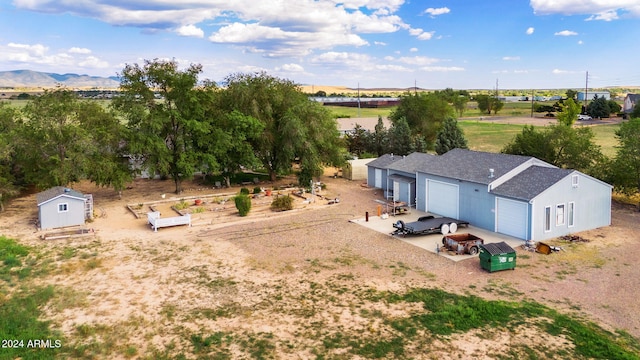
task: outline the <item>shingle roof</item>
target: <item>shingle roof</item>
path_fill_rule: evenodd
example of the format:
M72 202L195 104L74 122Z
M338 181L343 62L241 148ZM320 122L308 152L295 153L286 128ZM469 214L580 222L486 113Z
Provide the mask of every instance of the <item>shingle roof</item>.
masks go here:
M56 186L36 194L36 198L38 206L59 196L64 195L80 199L84 199L84 194L81 193L72 189L60 186Z
M524 200L528 201L534 198L554 184L574 172L574 170L537 166L532 166L490 191L496 195L504 196L516 199Z
M438 156L438 161L432 161L419 168L418 171L425 173L454 179L474 182L484 184L488 184L520 165L535 158L533 157L495 153L482 152L460 149L454 149L442 155ZM490 169L493 169L493 177L490 177Z
M368 163L367 162L367 166L385 169L391 164L401 159L403 157L391 154L385 154L372 161Z
M401 171L415 174L418 168L424 167L433 162L438 160L436 155L429 154L425 153L414 152L406 156L400 157L400 159L390 164L387 168L391 170Z

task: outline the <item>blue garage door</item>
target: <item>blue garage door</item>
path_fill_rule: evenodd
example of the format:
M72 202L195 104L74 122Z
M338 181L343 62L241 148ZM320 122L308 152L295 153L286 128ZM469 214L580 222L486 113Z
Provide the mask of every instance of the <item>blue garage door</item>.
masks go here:
M431 213L447 217L458 219L459 213L459 190L458 185L432 180L427 180L427 211Z
M497 198L496 205L497 209L496 213L497 217L496 222L496 232L522 239L527 239L528 219L528 208L527 203L503 198Z

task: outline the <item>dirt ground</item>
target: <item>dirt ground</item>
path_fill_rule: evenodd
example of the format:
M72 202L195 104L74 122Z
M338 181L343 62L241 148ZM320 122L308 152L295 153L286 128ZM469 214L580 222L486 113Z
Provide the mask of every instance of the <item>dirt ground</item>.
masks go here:
M239 218L232 210L222 218L218 202L205 204L206 212L194 215L194 226L166 228L153 232L143 218L137 219L125 205L167 200L174 202L216 194L231 193L229 189L214 190L194 182L186 185L184 194L173 195L171 181L137 180L120 196L111 190L82 183L73 188L94 195L96 220L86 225L95 231L91 236L52 240L40 240L44 232L35 228L36 204L34 194L12 200L0 217L0 233L36 247L52 257L57 270L40 281L62 287L81 298L76 303L46 308L47 318L71 339L85 339L79 332L83 325L102 326L101 339L110 338L118 346L103 358L117 358L134 343L138 354L148 354L153 349L166 349L169 343L179 349L190 347L189 334L219 331L271 334L278 340L278 357L311 358L314 345L305 331L319 321L326 327L362 331L382 326L360 315L350 292L338 291L317 299L309 295L314 286L338 286L355 292L369 289L400 291L415 287L433 287L460 294L474 294L488 299L534 300L567 313L576 314L612 330L623 330L640 340L640 266L640 213L637 208L613 204L611 226L577 234L590 241L577 243L553 242L566 250L546 256L518 249L518 264L516 270L489 273L481 269L477 259L454 262L348 221L376 211L380 192L366 187L359 182L326 176L321 179L328 187L321 193L328 198L341 200L336 204L298 202L294 211L276 214L256 206L247 218ZM430 354L444 358L484 358L476 355L507 347L515 341L534 341L529 339L517 340L512 337L488 339L459 337L439 350L437 343ZM417 309L388 307L378 310L386 314L411 313ZM225 309L225 316L207 316L213 309Z

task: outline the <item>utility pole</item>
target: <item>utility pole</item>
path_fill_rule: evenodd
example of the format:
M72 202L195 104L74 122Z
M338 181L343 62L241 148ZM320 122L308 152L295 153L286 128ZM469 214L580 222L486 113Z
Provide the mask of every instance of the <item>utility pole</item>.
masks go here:
M588 93L588 71L586 71L585 88L584 104L584 111L586 112L587 105Z
M360 90L359 81L358 84L358 89L357 93L358 99L357 97L358 107L358 119L360 116L360 107L361 109L360 102Z
M533 119L534 115L534 96L535 98L534 93L535 95L534 89L532 89L531 102L531 116Z

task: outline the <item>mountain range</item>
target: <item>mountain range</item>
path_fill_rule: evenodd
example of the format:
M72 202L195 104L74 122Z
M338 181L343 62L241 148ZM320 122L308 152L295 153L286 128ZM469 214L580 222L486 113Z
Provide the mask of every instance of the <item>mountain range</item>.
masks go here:
M120 83L120 79L116 76L108 77L103 77L74 74L70 73L64 74L48 73L29 70L14 70L12 71L0 71L0 88L53 88L60 85L70 88L84 88L114 89L119 87Z

